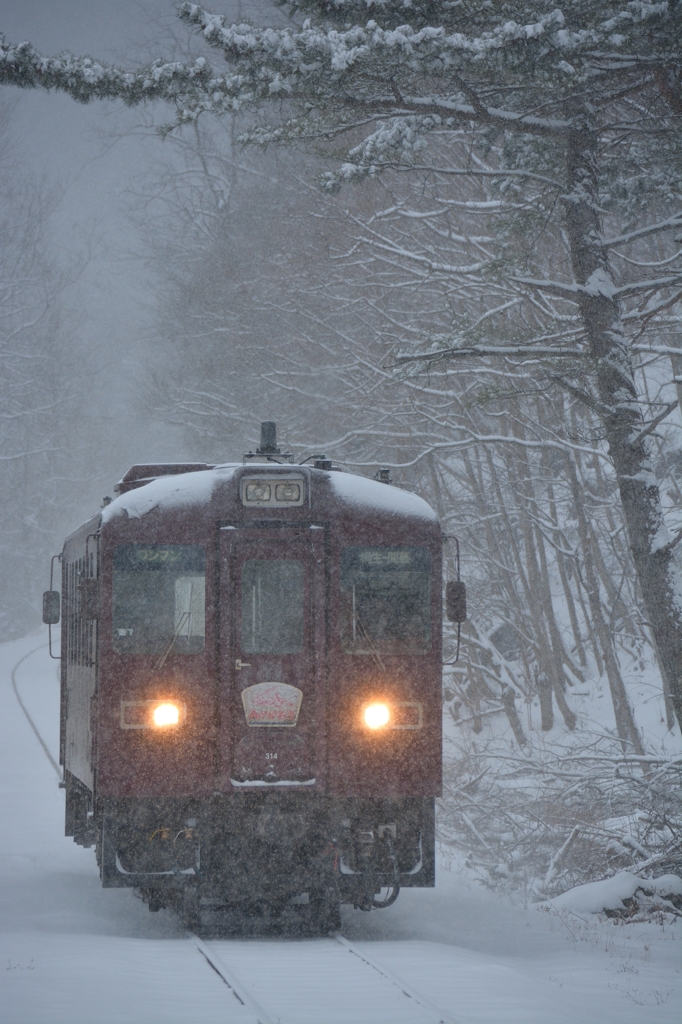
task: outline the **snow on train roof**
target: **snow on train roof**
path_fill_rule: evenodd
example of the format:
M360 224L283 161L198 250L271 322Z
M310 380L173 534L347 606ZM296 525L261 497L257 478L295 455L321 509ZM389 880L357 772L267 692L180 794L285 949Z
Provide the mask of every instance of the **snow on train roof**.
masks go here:
M216 487L226 482L241 465L229 464L208 470L161 477L121 495L102 510L102 525L124 513L131 519L137 519L157 508L169 509L208 504ZM340 472L329 472L329 478L335 497L352 507L436 521L436 515L426 501L409 491L352 474ZM295 467L286 466L289 471Z
M239 466L235 465L226 465L214 469L170 476L162 476L142 486L122 494L102 510L102 525L125 511L130 519L139 518L158 507L165 509L207 504L211 500L215 487L229 478Z
M330 478L335 495L349 504L359 508L368 509L436 521L436 514L426 501L414 493L380 482L351 474L332 472Z

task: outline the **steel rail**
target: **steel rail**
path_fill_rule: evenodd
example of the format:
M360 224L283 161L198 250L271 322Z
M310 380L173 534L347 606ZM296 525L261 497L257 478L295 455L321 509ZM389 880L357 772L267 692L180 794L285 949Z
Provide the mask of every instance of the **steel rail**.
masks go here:
M271 1017L257 1003L236 977L233 972L194 932L189 932L190 937L196 947L212 969L216 972L241 1005L253 1014L256 1024L275 1024Z
M463 1024L462 1020L443 1013L428 1000L387 969L356 948L343 936L337 931L333 937L340 945L398 988L404 996L413 1000L415 1004L433 1015L434 1024Z
M14 692L19 705L50 763L57 774L60 784L62 781L62 773L59 766L54 758L23 701L19 692L16 679L16 673L21 664L36 652L48 646L47 644L41 644L23 656L14 666L11 672L11 681Z

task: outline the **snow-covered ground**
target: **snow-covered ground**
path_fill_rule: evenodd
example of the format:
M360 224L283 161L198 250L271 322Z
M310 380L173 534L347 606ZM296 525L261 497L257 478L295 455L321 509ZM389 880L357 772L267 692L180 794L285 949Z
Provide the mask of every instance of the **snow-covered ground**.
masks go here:
M15 662L47 640L41 633L0 647L0 1021L5 1024L227 1024L256 1019L234 997L168 912L152 915L129 891L100 889L93 851L82 850L63 836L63 792L57 788L57 776L18 705L10 681ZM679 925L619 924L561 907L548 911L509 905L442 869L435 891L404 891L393 908L369 914L343 909L343 933L355 947L438 1007L444 1018L464 1024L650 1024L678 1022L682 1012L681 939ZM275 1024L411 1024L439 1018L416 1006L382 976L332 940L267 940L218 941L209 944ZM20 693L54 756L58 752L58 665L42 646L17 669Z

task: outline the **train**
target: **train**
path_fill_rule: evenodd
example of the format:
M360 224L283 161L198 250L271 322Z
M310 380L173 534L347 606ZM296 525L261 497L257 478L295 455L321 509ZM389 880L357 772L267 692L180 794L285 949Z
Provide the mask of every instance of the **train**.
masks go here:
M276 425L262 423L260 446L237 463L133 465L116 487L116 496L67 538L60 553L61 593L51 581L43 601L43 620L51 627L61 621L61 660L60 755L65 793L65 834L84 847L94 847L103 887L132 887L153 911L170 908L195 929L226 913L275 921L295 913L323 932L338 928L341 903L363 910L391 906L401 888L435 885L435 801L441 791L442 708L443 534L436 514L423 498L392 485L385 469L374 480L339 469L323 454L299 463L277 446ZM453 623L466 618L466 590L459 578L445 585L445 612Z

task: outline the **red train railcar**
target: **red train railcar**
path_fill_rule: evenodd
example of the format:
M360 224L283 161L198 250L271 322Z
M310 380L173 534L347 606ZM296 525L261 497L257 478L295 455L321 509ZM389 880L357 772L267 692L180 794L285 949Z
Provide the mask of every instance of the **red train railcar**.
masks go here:
M441 787L441 653L442 533L436 515L423 499L387 484L337 471L322 457L311 466L282 462L267 426L259 462L211 467L202 465L136 466L121 480L118 497L68 538L62 551L61 752L66 792L66 834L84 846L96 845L103 886L135 886L152 909L171 905L190 921L224 906L280 912L291 900L310 907L325 926L335 926L341 901L366 909L391 903L400 887L434 885L434 800ZM47 597L47 620L55 615ZM376 899L385 886L392 895Z

